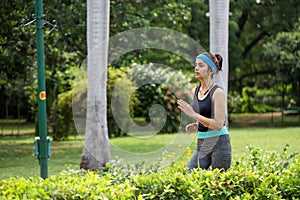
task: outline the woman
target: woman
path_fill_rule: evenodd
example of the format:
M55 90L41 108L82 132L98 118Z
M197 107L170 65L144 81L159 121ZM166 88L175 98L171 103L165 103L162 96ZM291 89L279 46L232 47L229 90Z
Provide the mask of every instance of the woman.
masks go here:
M193 89L194 98L193 101L192 106L183 100L178 100L178 108L188 116L196 121L196 123L189 124L185 127L188 134L198 131L198 136L197 147L187 165L190 170L197 168L208 169L211 165L213 169L217 168L227 170L231 164L231 147L229 134L225 125L225 94L222 88L213 82L213 76L222 69L222 57L218 54L214 55L210 53L204 53L197 56L194 70L196 78L197 78L201 84Z

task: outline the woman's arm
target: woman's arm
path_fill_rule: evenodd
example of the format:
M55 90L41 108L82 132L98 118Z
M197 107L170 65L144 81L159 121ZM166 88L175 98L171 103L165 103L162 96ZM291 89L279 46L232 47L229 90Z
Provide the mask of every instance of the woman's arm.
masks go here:
M214 128L209 127L209 128L217 130L221 130L224 125L225 115L226 108L225 107L225 100L226 102L224 90L220 88L219 88L217 89L216 89L212 97L212 102L214 106L214 124Z

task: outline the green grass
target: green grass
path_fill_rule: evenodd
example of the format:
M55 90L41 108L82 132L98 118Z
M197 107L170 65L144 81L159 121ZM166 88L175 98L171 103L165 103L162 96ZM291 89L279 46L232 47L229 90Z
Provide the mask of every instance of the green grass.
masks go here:
M28 134L34 134L35 132L35 125L32 123L28 123L24 120L5 120L1 119L0 122L0 136L8 136L6 135L14 136Z
M33 155L33 140L34 136L23 136L18 138L1 138L0 145L0 179L6 178L12 176L21 176L25 177L34 176L40 176L40 170L37 158L36 160ZM79 140L69 140L71 141L56 142L52 142L51 146L52 156L48 161L49 174L56 174L69 167L74 169L79 168L80 156L82 152L82 142Z
M300 127L290 127L288 128L236 128L230 129L231 141L232 142L233 154L239 156L247 152L246 146L250 145L261 148L265 150L276 151L281 152L285 145L288 144L290 145L289 151L294 152L300 152Z
M173 155L173 159L183 156L185 158L185 150L187 146L191 146L192 151L195 147L196 141L195 135L175 134L164 134L146 138L126 137L111 139L111 150L113 158L122 158L126 162L140 162L144 159L147 163L154 162L158 162L157 158L161 157L162 153L167 149L169 155ZM250 145L261 148L267 151L276 151L281 152L285 145L289 143L291 152L300 152L300 127L292 127L288 128L230 128L230 132L233 152L233 161L244 155L247 155L246 145ZM1 138L0 145L0 179L4 179L13 176L21 176L25 177L36 176L40 176L38 160L33 157L33 136L23 136L18 138ZM48 161L49 176L59 173L68 168L78 169L83 145L82 141L77 137L66 141L58 142L52 141L51 146L52 156Z

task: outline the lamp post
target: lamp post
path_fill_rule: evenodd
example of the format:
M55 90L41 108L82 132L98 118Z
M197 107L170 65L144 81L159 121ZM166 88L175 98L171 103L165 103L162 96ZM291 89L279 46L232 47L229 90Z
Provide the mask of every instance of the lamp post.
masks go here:
M48 178L48 161L47 128L46 102L45 72L44 49L44 34L43 11L43 0L36 0L35 3L36 28L36 37L37 55L38 77L38 108L39 138L39 159L41 178Z

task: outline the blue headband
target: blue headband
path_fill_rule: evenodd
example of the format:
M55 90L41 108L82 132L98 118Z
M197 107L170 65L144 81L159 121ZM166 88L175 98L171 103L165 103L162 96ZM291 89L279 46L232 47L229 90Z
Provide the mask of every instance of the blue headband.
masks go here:
M214 69L214 74L216 74L217 70L217 68L213 61L207 56L203 54L201 54L197 56L196 59L201 59L206 63L210 66L209 67Z

